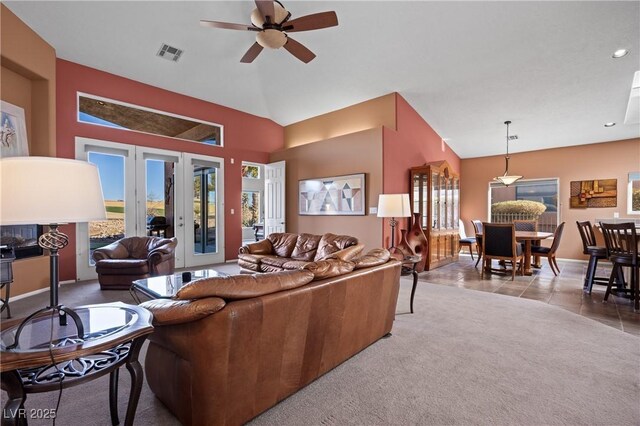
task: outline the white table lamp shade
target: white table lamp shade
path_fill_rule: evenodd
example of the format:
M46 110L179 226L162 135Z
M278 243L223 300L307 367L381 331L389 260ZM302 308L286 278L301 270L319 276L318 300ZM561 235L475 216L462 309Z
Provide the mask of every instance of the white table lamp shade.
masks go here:
M84 161L47 157L12 157L0 159L0 224L5 225L36 224L56 224L85 222L97 220L106 220L106 216L99 174L96 166Z
M379 194L377 217L411 217L411 212L409 198L409 194Z

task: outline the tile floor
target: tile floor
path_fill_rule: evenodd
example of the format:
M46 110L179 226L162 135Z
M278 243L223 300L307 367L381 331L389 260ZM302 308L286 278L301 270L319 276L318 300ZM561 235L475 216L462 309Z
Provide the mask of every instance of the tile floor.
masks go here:
M634 312L632 302L628 299L611 295L607 303L602 303L606 287L594 284L591 296L583 292L583 285L587 267L586 263L567 262L559 260L560 273L556 278L547 263L546 259L542 259L543 268L535 270L532 276L516 276L515 280L511 282L511 275L505 276L495 274L487 275L481 280L480 265L476 269L471 257L461 254L459 261L431 271L419 273L419 281L484 291L536 300L553 305L587 317L636 336L640 336L640 312ZM609 276L610 268L598 268L597 276ZM495 260L494 267L498 267Z

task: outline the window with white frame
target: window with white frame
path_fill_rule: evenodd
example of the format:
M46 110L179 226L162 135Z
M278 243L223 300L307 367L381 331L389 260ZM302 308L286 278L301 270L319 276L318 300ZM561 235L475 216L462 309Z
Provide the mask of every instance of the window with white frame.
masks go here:
M525 212L519 212L515 211L506 213L493 210L493 204L509 201L518 201L522 200L535 201L544 205L544 212L537 217L538 231L549 232L553 232L559 223L559 202L558 198L559 190L559 179L555 178L549 178L547 179L539 179L521 180L507 187L500 183L490 183L489 200L489 216L492 222L511 222L514 220L529 220L529 215Z
M633 172L629 174L628 187L627 214L640 214L640 172Z

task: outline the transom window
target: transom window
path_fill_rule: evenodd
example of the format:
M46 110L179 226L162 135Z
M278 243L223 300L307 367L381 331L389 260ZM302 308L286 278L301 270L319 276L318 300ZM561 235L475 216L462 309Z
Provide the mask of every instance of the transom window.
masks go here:
M90 95L78 94L78 122L109 127L119 129L139 132L195 142L216 146L222 146L223 136L223 127L217 124L130 104Z

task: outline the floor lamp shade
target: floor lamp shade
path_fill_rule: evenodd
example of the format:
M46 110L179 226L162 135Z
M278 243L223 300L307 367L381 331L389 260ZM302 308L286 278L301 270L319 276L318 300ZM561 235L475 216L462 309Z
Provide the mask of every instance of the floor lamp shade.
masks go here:
M379 194L377 217L410 217L411 215L409 198L409 194Z
M84 161L47 157L13 157L0 159L0 224L5 225L36 224L55 224L85 222L106 219L104 203L98 170L96 166Z

